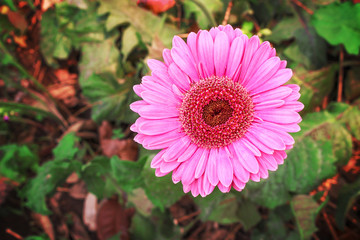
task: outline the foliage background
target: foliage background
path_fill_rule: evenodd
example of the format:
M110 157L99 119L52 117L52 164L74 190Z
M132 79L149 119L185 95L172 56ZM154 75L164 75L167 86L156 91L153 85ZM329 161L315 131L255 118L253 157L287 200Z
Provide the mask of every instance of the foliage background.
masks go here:
M155 15L145 4L138 6L134 0L81 0L23 1L3 0L0 4L0 114L3 119L0 124L0 239L15 239L16 233L25 239L122 239L287 239L334 239L350 231L343 239L359 237L358 196L360 188L359 164L360 140L360 56L360 5L355 1L317 0L245 0L180 0L166 12ZM270 41L281 58L287 60L294 73L291 81L301 86L301 100L304 104L302 131L293 135L296 141L295 147L287 152L288 157L283 165L266 180L248 183L242 192L232 191L226 195L216 191L206 198L185 195L180 184L174 185L170 176L156 178L149 162L157 152L146 150L134 143L129 127L137 117L127 106L138 98L131 89L149 72L145 63L148 58L160 59L164 47L170 48L173 35L178 35L185 38L187 33L222 23L230 2L227 22L250 36L256 34L264 41ZM22 227L15 222L26 222Z

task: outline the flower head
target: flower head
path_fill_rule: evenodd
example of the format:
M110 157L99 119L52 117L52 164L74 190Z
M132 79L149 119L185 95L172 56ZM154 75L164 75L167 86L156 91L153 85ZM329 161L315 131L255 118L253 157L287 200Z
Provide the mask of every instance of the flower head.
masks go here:
M132 131L137 132L135 140L148 149L162 149L152 160L151 167L156 168L156 176L163 176L172 172L173 183L182 182L185 193L191 191L194 196L205 196L211 193L216 186L223 192L229 192L231 188L241 191L249 180L257 181L268 176L268 170L275 171L286 157L285 150L292 148L294 140L288 132L296 132L300 130L298 123L302 120L298 112L303 109L303 104L298 101L300 87L294 84L284 85L292 76L292 71L286 68L286 61L281 61L274 50L267 41L261 44L257 35L249 38L238 29L234 29L229 25L213 28L209 31L202 30L197 33L189 33L186 44L180 37L174 36L172 50L164 49L163 56L165 63L155 60L149 60L148 64L152 72L151 76L143 77L141 85L134 85L134 91L143 99L132 104L131 109L141 115L131 127Z

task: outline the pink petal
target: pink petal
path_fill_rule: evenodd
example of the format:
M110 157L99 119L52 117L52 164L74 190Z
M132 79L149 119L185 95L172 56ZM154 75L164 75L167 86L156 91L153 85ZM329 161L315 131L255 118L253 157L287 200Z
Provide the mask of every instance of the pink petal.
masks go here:
M235 154L234 153L234 158L238 160L245 169L251 173L257 173L259 170L259 166L257 161L254 155L251 151L247 149L241 141L241 139L233 143L233 146Z
M150 104L156 104L154 105L161 104L159 105L165 104L163 105L177 106L179 105L179 101L177 99L169 97L164 94L160 94L157 92L155 92L148 90L141 92L141 96L144 100L146 102Z
M226 76L233 79L235 82L234 76L236 71L239 67L240 66L243 55L243 54L247 41L246 37L238 37L236 38L235 38L231 45L229 53L228 61L226 71Z
M171 51L168 49L164 49L163 52L163 58L164 60L166 65L168 66L172 63L174 62L171 56Z
M154 105L145 105L138 110L139 115L142 117L149 119L162 119L166 118L177 117L179 116L179 112L177 108L172 106Z
M143 87L144 86L138 85L134 85L133 88L134 92L139 96L140 96L141 92L145 90Z
M262 68L262 64L268 59L269 59L271 52L271 48L270 43L266 41L265 43L264 41L256 51L253 56L249 65L248 69L242 82L245 86L255 73L255 72L260 71L258 70Z
M283 106L285 103L285 101L281 100L270 100L268 101L259 103L255 105L254 109L255 111L267 109L273 108L277 108Z
M264 84L257 87L257 88L253 90L251 94L253 95L258 94L265 91L278 87L290 80L293 74L291 69L279 69L275 75L271 77L271 78L269 81Z
M276 88L253 96L253 99L254 103L259 103L267 101L283 99L290 95L292 92L293 91L289 88L285 86L281 86L281 87Z
M197 197L199 194L199 190L198 185L199 185L197 180L195 180L191 185L191 192L193 196L193 197Z
M152 71L156 71L154 70L161 71L167 71L167 66L162 62L155 59L149 59L148 61L147 59L147 64L151 70Z
M163 156L163 158L165 162L176 161L179 156L185 152L190 143L190 139L186 136L183 137L177 141L167 149L166 153Z
M243 182L238 179L239 178L234 177L233 182L233 187L238 191L239 191L243 190L246 184L246 183ZM236 188L234 186L235 184Z
M169 173L165 173L161 172L159 168L158 167L155 171L155 176L158 177L162 177L168 174Z
M215 186L211 184L209 180L209 176L207 175L208 171L205 171L205 172L202 178L203 178L203 189L205 193L205 195L208 195L209 194L214 190Z
M139 112L140 108L147 106L151 106L149 105L145 102L146 101L140 100L135 102L134 102L129 105L131 106L129 106L131 110L137 113Z
M265 128L260 127L262 126L255 127L257 126L254 126L248 130L250 132L257 136L257 138L267 146L275 150L285 150L285 145L282 139L277 135L273 132Z
M227 36L224 32L219 32L221 33L217 34L215 39L214 46L214 58L215 72L216 76L223 76L225 72L227 64L229 51L229 40Z
M194 64L192 59L178 48L177 49L176 47L171 49L171 55L174 61L178 67L194 81L198 81L199 80L199 76L197 72L196 66Z
M278 71L280 63L280 59L277 57L272 57L264 62L258 70L252 77L250 81L246 83L244 83L244 85L247 89L250 92L255 89L259 86L266 84L267 81Z
M197 152L198 148L195 144L190 143L190 144L186 152L185 152L179 157L178 162L183 162L188 160L195 152L196 150Z
M209 150L205 149L204 149L196 167L195 173L195 177L196 179L201 177L203 174L207 165L209 153Z
M194 57L195 62L198 62L197 50L196 45L198 35L193 32L192 32L188 35L187 40L187 44L193 57Z
M268 147L258 139L256 135L254 135L250 132L247 132L245 136L243 138L247 139L248 140L261 151L266 153L271 154L275 151L274 150Z
M261 156L261 153L257 147L256 147L249 141L245 138L242 138L242 142L246 148L250 150L255 156Z
M231 163L230 159L227 153L224 148L219 148L219 154L217 163L219 180L225 187L229 187L231 185L233 177L233 167Z
M153 120L144 119L139 122L139 129L141 133L149 135L156 135L165 133L176 129L180 129L181 125L178 119L179 118L167 118L169 119Z
M151 163L151 168L159 168L162 162L163 162L162 157L165 152L165 150L160 151L152 160Z
M249 65L253 56L254 52L258 49L260 41L258 37L259 36L254 36L250 38L247 45L246 46L242 62L242 66L240 76L240 83L242 83L242 81L244 78L248 70Z
M157 135L148 136L146 135L142 135L144 136L142 142L143 146L147 149L153 150L156 149L160 149L169 147L173 142L178 140L179 138L183 137L183 134L179 133L178 130L174 130L163 134Z
M173 80L173 81L176 85L177 86L184 91L185 91L189 90L190 86L190 80L188 76L182 71L181 70L177 65L173 63L174 64L170 64L168 71L170 76Z
M207 166L206 170L208 179L211 184L211 185L216 186L219 182L219 180L217 170L217 166L218 150L216 149L210 149L209 157Z
M224 186L220 181L217 186L218 186L219 190L224 193L228 193L231 189L231 186Z
M265 121L267 121L275 123L288 124L296 122L301 119L300 115L297 112L289 110L276 109L273 109L269 110L261 110L256 112L256 115Z
M235 33L233 27L231 25L227 24L222 30L223 32L227 34L229 40L232 41L235 37Z
M199 36L197 43L198 56L199 60L203 65L206 76L206 77L210 77L214 75L214 43L212 38L209 32L207 31L202 31Z
M168 173L172 171L180 165L181 164L175 161L169 162L165 162L163 161L160 166L160 172L168 174L166 173Z
M198 161L202 154L203 150L204 149L199 148L198 149L194 154L189 160L190 161L185 162L187 165L185 169L181 178L181 180L184 185L188 185L192 183L195 179L195 176L194 176L196 168Z

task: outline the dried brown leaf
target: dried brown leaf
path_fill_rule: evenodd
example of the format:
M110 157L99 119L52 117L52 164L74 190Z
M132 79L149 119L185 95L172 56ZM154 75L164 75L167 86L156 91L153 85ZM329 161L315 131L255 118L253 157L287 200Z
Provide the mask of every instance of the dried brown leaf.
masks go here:
M88 193L86 196L84 203L83 212L83 221L90 231L95 231L97 230L96 219L98 208L98 202L97 196L91 193Z

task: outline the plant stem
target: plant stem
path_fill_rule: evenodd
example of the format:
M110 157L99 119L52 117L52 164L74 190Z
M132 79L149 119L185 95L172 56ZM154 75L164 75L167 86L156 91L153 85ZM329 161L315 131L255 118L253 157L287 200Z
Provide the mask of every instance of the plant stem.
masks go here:
M215 26L216 28L217 24L211 13L209 12L205 5L197 0L189 0L198 6L206 16L208 19L210 23L214 28Z

